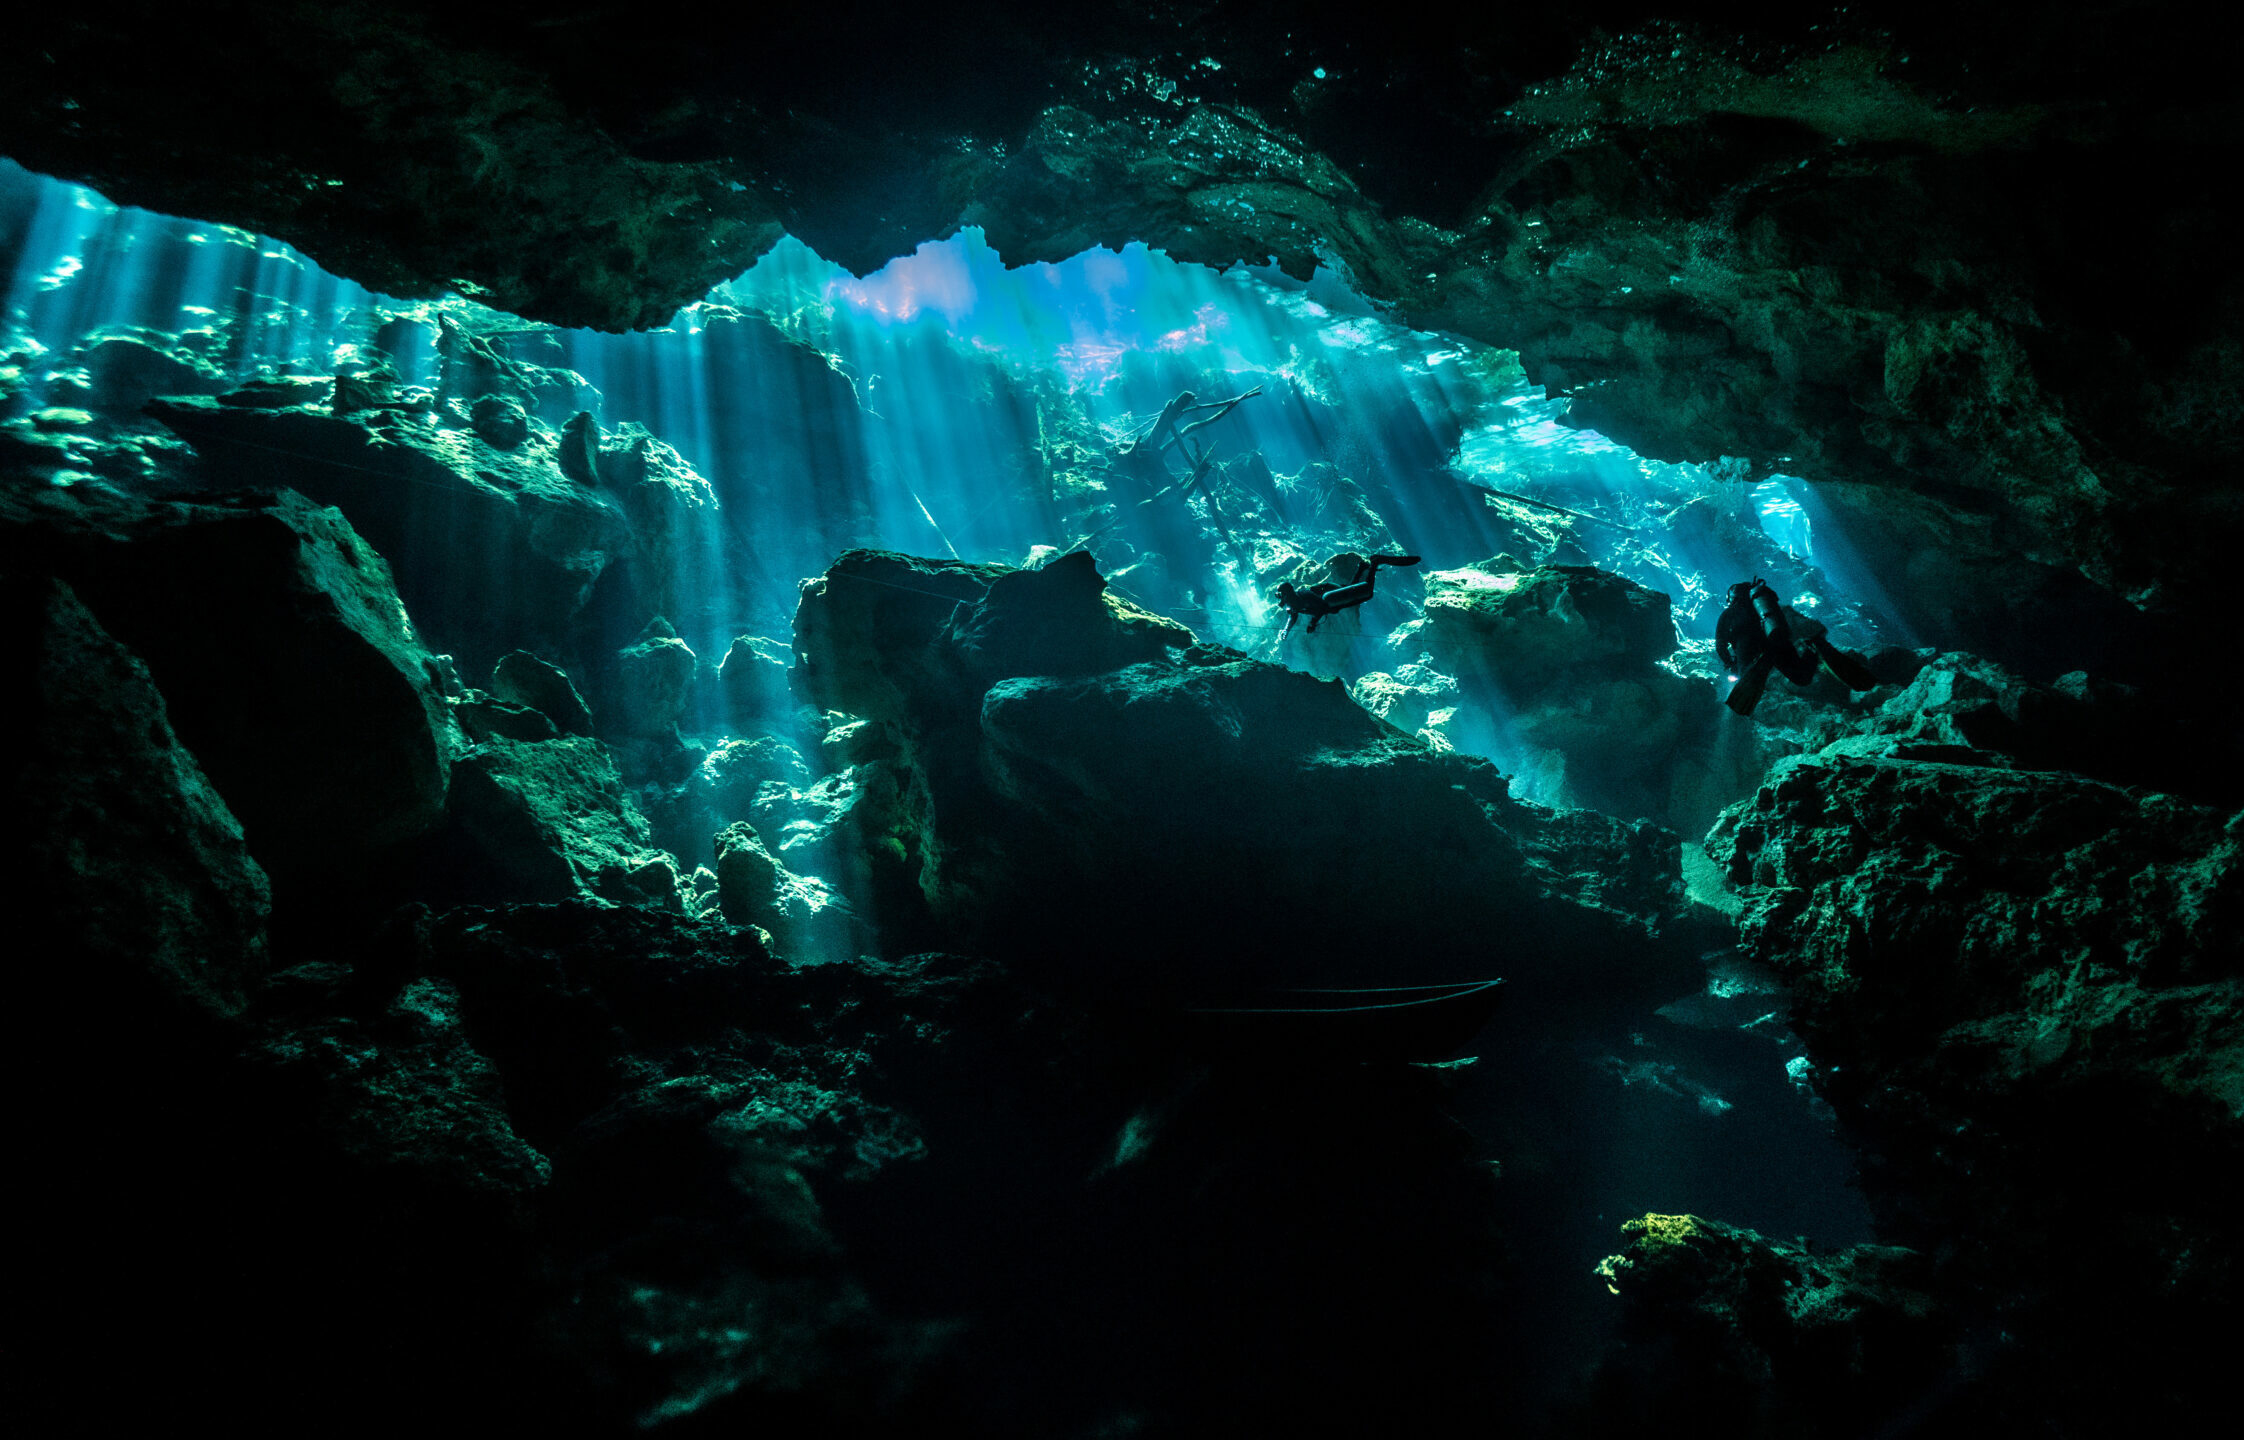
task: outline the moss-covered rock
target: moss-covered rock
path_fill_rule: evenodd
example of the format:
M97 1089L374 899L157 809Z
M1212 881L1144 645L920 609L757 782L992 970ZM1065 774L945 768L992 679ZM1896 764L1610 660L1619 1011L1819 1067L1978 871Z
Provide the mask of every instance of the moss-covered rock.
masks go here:
M1618 1340L1591 1379L1576 1423L1585 1434L1618 1436L1697 1428L1741 1436L1872 1436L1939 1398L1957 1364L1952 1346L1960 1326L1927 1292L1934 1268L1927 1257L1899 1247L1864 1245L1831 1252L1690 1215L1647 1214L1622 1225L1628 1248L1602 1261L1596 1272L1625 1308Z

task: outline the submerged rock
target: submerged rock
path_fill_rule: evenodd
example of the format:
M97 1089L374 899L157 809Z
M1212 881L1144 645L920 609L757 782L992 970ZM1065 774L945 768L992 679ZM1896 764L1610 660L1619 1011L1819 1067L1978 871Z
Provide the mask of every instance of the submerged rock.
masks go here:
M813 704L861 708L905 737L903 795L925 894L938 920L1007 954L1065 954L1076 975L1218 987L1250 980L1366 981L1406 954L1431 978L1499 971L1558 989L1662 961L1623 938L1657 928L1680 902L1671 839L1587 815L1559 817L1513 800L1487 762L1436 754L1363 712L1339 685L1191 641L1190 633L1101 594L1088 567L1011 574L856 551L805 593L798 616L799 684Z
M719 712L734 724L744 724L760 716L786 712L794 703L788 689L789 647L784 643L760 637L743 635L734 637L716 670Z
M610 690L610 727L617 736L676 741L679 724L685 717L698 662L693 650L680 638L667 619L658 616L648 622L636 641L617 655L614 680Z
M1926 1292L1934 1269L1927 1257L1899 1247L1867 1245L1829 1252L1689 1215L1647 1214L1622 1226L1630 1245L1601 1263L1597 1273L1625 1307L1620 1340L1594 1374L1578 1425L1583 1433L1616 1437L1695 1429L1737 1436L1874 1435L1933 1400L1953 1381L1956 1323Z
M1750 787L1768 761L1789 747L1722 709L1711 684L1671 663L1679 644L1667 594L1590 566L1548 565L1522 571L1506 569L1500 560L1429 575L1422 640L1434 666L1457 677L1464 707L1450 724L1500 753L1516 753L1542 799L1653 819L1694 832Z
M183 398L155 402L150 413L194 445L212 483L223 486L285 486L340 509L393 567L400 593L440 645L476 675L513 648L559 649L574 617L609 564L634 552L633 524L615 500L571 485L556 471L550 450L536 438L513 449L497 449L469 428L451 429L395 412L376 411L347 418L315 408L248 409Z
M83 376L73 385L58 387L58 394L74 391L88 408L118 422L141 423L143 406L158 396L214 395L228 387L224 372L204 356L164 332L137 326L111 326L94 330L70 353L69 362Z
M511 1220L551 1178L551 1163L517 1135L509 1119L499 1073L489 1060L473 1048L462 1024L459 990L447 981L425 977L412 980L375 1015L317 1014L277 1024L252 1053L252 1063L277 1071L263 1083L299 1093L328 1142L383 1190L408 1195L414 1204L453 1211L492 1208ZM300 978L315 986L330 977L315 974Z
M875 948L875 937L847 901L820 877L795 873L768 849L752 824L744 821L727 827L715 837L715 871L724 916L734 924L756 927L769 935L775 952L798 963L833 963Z
M529 652L516 649L501 657L493 670L489 688L494 697L533 708L545 715L558 729L573 735L590 736L594 729L591 713L567 673L557 666Z
M1556 678L1591 670L1642 672L1675 652L1677 641L1668 595L1589 566L1553 565L1509 575L1477 567L1429 574L1425 634L1440 663L1519 692L1531 691Z
M846 551L806 591L796 614L793 637L798 692L822 707L874 721L903 721L916 701L933 701L946 687L934 641L961 602L977 602L1008 567L929 559L873 550Z
M1741 933L1748 951L1782 973L1794 997L1793 1024L1808 1044L1812 1081L1873 1154L1865 1189L1896 1237L1944 1255L1944 1282L2009 1296L2007 1325L2022 1341L1990 1383L1996 1407L2027 1415L2078 1401L2103 1424L2134 1403L2115 1379L2141 1365L2213 1364L2210 1338L2234 1327L2240 1255L2226 1217L2228 1175L2244 1155L2244 850L2233 815L2061 773L1846 753L1781 761L1753 801L1730 809L1707 841L1744 896ZM2157 1412L2180 1423L2194 1402L2182 1391L2157 1399Z
M79 489L0 492L0 553L16 568L62 575L103 624L147 663L177 729L242 825L253 855L269 870L294 874L351 866L382 849L427 834L443 815L450 754L459 741L434 667L391 583L388 568L339 515L292 495L235 497L214 503L149 505Z
M0 578L0 669L11 677L5 786L9 812L6 870L11 925L30 945L59 947L17 977L19 1005L69 1029L125 1023L137 1015L176 1022L179 1011L235 1017L265 968L269 886L235 819L175 733L146 666L108 635L67 586L54 578Z
M456 761L452 800L453 848L468 871L442 880L444 889L482 900L554 901L593 895L614 903L678 908L676 861L652 846L649 827L626 794L612 755L599 741L583 736L520 740L493 732Z

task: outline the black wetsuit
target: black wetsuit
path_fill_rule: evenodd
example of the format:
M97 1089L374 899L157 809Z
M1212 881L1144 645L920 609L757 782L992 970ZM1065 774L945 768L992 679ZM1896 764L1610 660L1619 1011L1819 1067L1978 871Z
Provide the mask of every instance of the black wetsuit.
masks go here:
M1718 656L1726 667L1742 675L1765 655L1774 667L1798 684L1812 683L1819 664L1816 655L1804 651L1791 634L1788 621L1772 587L1757 582L1750 586L1732 586L1730 602L1718 619L1715 641Z
M1363 604L1373 596L1377 569L1383 565L1410 565L1418 563L1419 556L1396 556L1380 555L1360 562L1354 577L1348 585L1325 582L1306 587L1280 586L1278 600L1288 615L1285 633L1290 633L1296 621L1305 615L1309 617L1308 633L1315 633L1323 618Z

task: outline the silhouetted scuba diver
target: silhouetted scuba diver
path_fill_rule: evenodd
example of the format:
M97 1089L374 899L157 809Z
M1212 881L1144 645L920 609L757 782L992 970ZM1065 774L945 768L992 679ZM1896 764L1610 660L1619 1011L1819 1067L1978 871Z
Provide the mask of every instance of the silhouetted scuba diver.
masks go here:
M1724 703L1739 715L1750 716L1760 700L1771 669L1779 670L1799 686L1812 683L1820 667L1852 690L1869 690L1877 683L1860 658L1833 646L1822 623L1787 611L1767 582L1757 578L1729 586L1729 602L1717 620L1715 642L1718 659L1740 677Z
M1305 588L1282 582L1277 589L1278 604L1289 613L1284 634L1290 633L1295 623L1304 615L1309 616L1308 633L1315 633L1322 619L1345 610L1358 607L1373 596L1376 570L1381 566L1408 566L1420 563L1418 555L1377 555L1360 562L1353 580L1347 586L1325 581Z

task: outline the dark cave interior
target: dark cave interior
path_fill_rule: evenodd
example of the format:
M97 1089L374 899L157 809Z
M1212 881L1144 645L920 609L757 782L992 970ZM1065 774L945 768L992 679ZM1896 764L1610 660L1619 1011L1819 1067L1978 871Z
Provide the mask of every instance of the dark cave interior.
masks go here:
M2244 444L2244 307L2231 229L2244 135L2230 31L2187 4L1597 3L1537 11L1164 0L1124 7L834 5L713 21L701 7L224 2L19 16L0 63L0 659L11 679L5 750L20 1233L0 1347L0 1410L23 1435L222 1418L246 1433L1244 1435L1488 1429L1531 1437L2183 1434L2222 1414L2240 1255L2226 1178L2244 1159L2244 756L2222 659ZM1799 671L1744 706L1719 616L1759 576ZM1286 609L1371 576L1350 609Z

